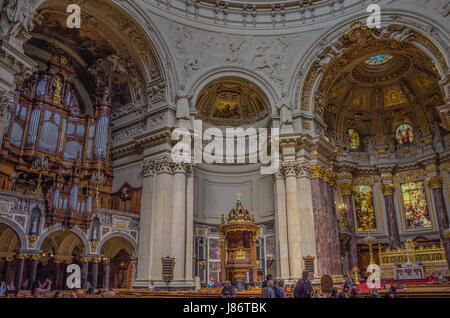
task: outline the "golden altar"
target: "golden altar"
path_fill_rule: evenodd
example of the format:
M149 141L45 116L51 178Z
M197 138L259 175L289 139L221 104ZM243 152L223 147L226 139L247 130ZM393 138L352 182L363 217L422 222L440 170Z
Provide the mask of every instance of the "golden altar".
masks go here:
M403 265L412 266L419 263L423 268L423 277L425 278L434 272L436 273L440 273L444 276L449 276L450 274L445 254L445 252L442 240L436 245L428 247L418 246L409 238L404 244L404 249L391 250L388 248L383 251L381 245L378 245L381 274L383 278L392 278L397 279L396 267L399 265Z
M251 215L249 211L243 206L240 197L243 194L236 193L238 198L235 206L230 211L226 222L223 214L221 224L218 228L220 232L221 246L221 273L220 277L221 281L229 280L234 284L237 279L244 281L248 272L252 270L252 282L256 282L257 276L257 266L256 243L259 233L259 227L256 226L254 214ZM226 252L228 257L226 259Z

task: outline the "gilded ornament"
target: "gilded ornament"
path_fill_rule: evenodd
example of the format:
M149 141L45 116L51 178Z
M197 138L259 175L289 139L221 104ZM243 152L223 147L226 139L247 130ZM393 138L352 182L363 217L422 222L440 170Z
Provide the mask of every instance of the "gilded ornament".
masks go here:
M382 192L384 196L392 196L394 193L394 185L392 184L383 184L382 187Z
M36 235L28 235L29 246L32 247L33 247L38 238L38 236Z
M430 185L432 189L436 189L444 187L443 186L443 181L441 176L435 176L430 179Z
M351 195L352 193L352 184L348 183L342 183L341 185L341 189L342 195Z

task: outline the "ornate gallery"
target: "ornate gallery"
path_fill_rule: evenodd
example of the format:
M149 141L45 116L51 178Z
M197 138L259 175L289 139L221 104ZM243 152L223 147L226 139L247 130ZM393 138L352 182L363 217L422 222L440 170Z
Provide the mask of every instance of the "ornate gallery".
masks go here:
M326 274L340 285L348 275L365 282L369 265L378 264L382 279L425 281L432 272L450 278L450 51L449 8L440 1L375 1L382 9L381 28L368 28L365 1L263 1L252 4L239 0L221 1L111 0L81 1L81 28L67 27L69 0L0 1L0 280L29 288L34 281L50 278L54 289L66 289L67 265L80 265L82 288L146 289L150 287L189 290L229 280L236 286L257 284L268 275L292 284L307 270L314 285ZM194 121L202 120L202 129L225 134L226 129L279 129L280 168L273 174L261 174L264 163L250 163L250 145L243 143L244 162L180 163L172 160L172 149L180 139L171 137L176 127L194 133ZM199 144L222 154L216 143L203 139Z

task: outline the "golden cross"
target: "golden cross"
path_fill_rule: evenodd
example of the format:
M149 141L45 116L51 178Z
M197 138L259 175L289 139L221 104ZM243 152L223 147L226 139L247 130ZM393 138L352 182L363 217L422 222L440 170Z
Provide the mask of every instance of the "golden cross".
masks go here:
M239 191L234 194L237 196L238 200L239 202L242 195L242 193L240 193Z

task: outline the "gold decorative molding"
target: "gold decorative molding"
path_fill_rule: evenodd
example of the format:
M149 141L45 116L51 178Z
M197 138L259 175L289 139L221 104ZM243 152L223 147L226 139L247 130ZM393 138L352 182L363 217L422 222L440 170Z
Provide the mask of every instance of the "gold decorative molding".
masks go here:
M436 189L444 187L443 186L443 180L441 176L435 176L430 179L430 185L432 189Z
M36 235L28 235L28 240L30 248L31 247L33 247L38 238L38 236Z
M356 185L372 185L378 181L378 178L375 176L356 176L353 181L353 184Z
M328 169L320 164L315 164L311 166L310 177L312 179L314 179L319 178L333 186L336 182L338 178L338 176L336 172L331 169Z
M97 249L99 242L95 241L89 241L91 252L95 252L96 248Z
M425 171L427 174L432 173L434 173L438 171L439 169L437 165L436 164L432 164L430 165L429 165L425 167Z
M384 196L392 196L394 193L394 185L392 184L383 184L382 187L382 192Z
M423 170L415 170L411 171L407 171L398 173L394 176L394 181L399 182L405 182L414 181L418 179L421 179L425 174Z
M92 260L88 257L82 257L81 256L80 261L84 263L84 262L88 262L87 263L91 261Z
M352 193L352 184L350 183L342 183L341 186L341 191L342 195L351 195Z

